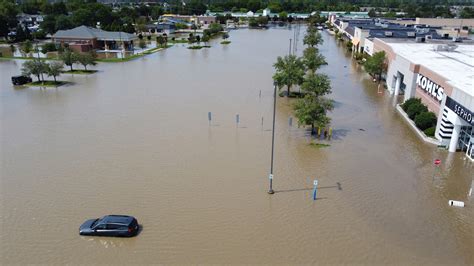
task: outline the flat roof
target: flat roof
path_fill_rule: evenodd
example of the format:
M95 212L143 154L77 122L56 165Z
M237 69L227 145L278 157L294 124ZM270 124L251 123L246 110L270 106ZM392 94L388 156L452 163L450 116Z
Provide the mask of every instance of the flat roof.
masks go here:
M437 50L438 45L446 45L446 43L404 43L390 42L390 40L382 39L393 49L396 54L401 56L415 64L420 64L441 76L445 78L448 83L457 89L461 90L474 97L474 45L468 44L456 43L457 47L454 51L443 51Z

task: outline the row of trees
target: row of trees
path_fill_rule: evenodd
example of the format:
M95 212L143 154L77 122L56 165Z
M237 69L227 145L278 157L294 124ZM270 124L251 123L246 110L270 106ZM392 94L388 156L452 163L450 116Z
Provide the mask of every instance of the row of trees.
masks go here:
M318 47L323 41L321 35L317 30L313 23L307 27L307 32L303 40L306 47L301 58L291 54L284 57L278 57L277 61L274 65L276 72L273 77L276 85L281 89L286 86L287 90L286 94L288 97L295 96L299 97L294 105L295 115L301 125L310 125L313 133L316 126L323 128L329 125L331 120L326 114L333 109L333 101L324 96L331 93L331 86L329 76L316 72L320 67L327 64L325 58L320 53ZM301 94L292 93L291 88L299 85L302 91Z
M35 58L33 60L29 60L24 63L22 67L22 74L28 76L32 75L37 77L38 81L44 81L44 75L51 76L53 77L55 82L57 82L56 77L60 75L63 71L64 65L69 66L71 71L73 71L73 64L82 64L87 72L87 65L96 65L96 56L94 52L84 53L77 53L66 47L59 57L61 61L55 61L48 63L42 60Z
M27 75L28 76L32 75L37 77L38 81L44 81L44 75L51 76L53 77L55 82L57 82L56 77L60 75L63 69L64 62L56 61L49 63L43 61L38 59L34 59L25 62L22 67L22 71L23 75Z
M65 65L70 67L70 71L73 71L73 65L77 63L82 65L87 72L87 66L90 65L96 65L96 58L97 56L94 51L93 51L86 53L77 53L68 48L66 48L61 54L60 52L59 58L63 61Z

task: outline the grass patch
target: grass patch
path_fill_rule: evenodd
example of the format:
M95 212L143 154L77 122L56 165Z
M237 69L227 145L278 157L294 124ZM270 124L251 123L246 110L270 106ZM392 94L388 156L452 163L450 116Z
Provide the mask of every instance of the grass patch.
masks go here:
M98 72L98 70L67 70L69 71L64 71L61 73L68 74L92 74Z
M287 91L286 90L284 91L279 92L279 96L281 97L288 96L288 98L303 98L306 94L307 93L301 92L296 92L290 91L290 93L291 94L287 95Z
M317 143L311 142L309 145L313 147L319 148L323 148L331 146L329 144L321 143Z
M186 48L195 50L205 48L209 48L212 46L204 45L206 46L195 45L191 46L190 46Z
M2 56L1 55L0 60L30 60L37 59L39 58L31 57L14 57ZM60 59L58 58L40 58L41 61L48 61L53 60L60 61Z
M159 51L163 49L165 49L170 47L173 45L167 45L167 47L158 47L151 49L139 54L135 54L124 58L111 58L97 59L98 62L125 62L133 60Z
M29 83L25 84L25 86L32 86L49 87L56 87L64 85L71 83L66 81L60 81L46 80L44 81L36 81Z
M177 40L167 42L169 43L188 43L188 40L184 39L179 39Z
M230 41L221 41L220 44L227 45L225 44L229 44L232 42Z

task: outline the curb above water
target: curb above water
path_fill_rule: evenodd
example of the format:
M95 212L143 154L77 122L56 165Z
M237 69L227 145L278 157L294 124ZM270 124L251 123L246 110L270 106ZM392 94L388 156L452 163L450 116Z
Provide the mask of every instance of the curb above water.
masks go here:
M396 108L398 112L411 127L417 134L422 140L428 143L439 146L440 144L441 146L441 142L437 140L426 136L425 133L418 129L415 124L407 115L403 110L399 104L398 105L397 103Z

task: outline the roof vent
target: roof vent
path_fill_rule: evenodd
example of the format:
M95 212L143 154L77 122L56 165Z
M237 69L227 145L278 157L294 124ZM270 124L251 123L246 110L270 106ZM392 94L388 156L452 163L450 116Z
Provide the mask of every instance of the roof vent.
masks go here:
M439 51L452 52L456 50L458 46L454 44L450 43L452 44L445 44L437 45L435 49L437 51Z

